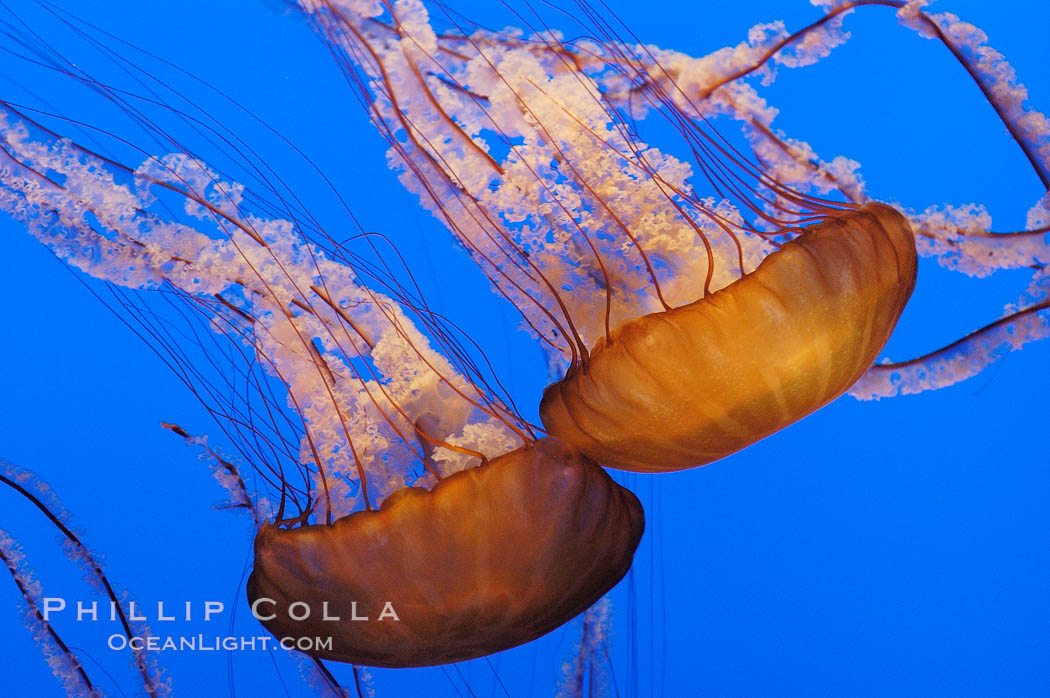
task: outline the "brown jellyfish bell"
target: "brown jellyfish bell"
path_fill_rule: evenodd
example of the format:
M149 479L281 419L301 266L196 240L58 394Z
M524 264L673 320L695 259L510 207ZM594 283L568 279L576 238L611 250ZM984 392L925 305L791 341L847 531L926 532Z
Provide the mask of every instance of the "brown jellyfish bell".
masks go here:
M579 13L559 15L578 39L565 42L528 3L517 18L527 25L520 32L487 30L438 5L433 15L449 29L439 31L421 0L393 4L335 0L299 0L298 5L330 47L389 146L388 159L404 184L451 230L549 353L552 380L539 408L545 429L604 465L638 471L678 470L722 458L798 420L847 391L863 377L862 397L896 394L912 384L933 388L951 384L990 363L993 352L975 356L982 339L1017 330L1012 347L1048 334L1044 304L1034 304L977 332L964 349L873 367L916 283L918 235L924 251L947 247L973 264L1029 267L1040 229L1017 235L989 235L961 219L952 228L868 199L854 162L842 157L822 162L809 146L772 128L775 113L748 78L774 79L774 66L792 68L815 63L848 38L841 25L850 10L882 5L897 11L901 23L943 43L972 77L1043 177L1050 145L1039 115L1025 111L1006 61L980 46L979 33L950 15L925 15L919 2L826 2L826 15L792 35L778 24L756 26L746 42L697 58L642 44L600 9L578 2ZM644 120L667 132L689 159L682 161L644 138L638 124ZM740 122L744 137L733 141L714 127L715 118ZM1050 259L1044 243L1033 256Z
M614 483L606 473L568 445L553 438L547 438L446 478L429 491L418 487L400 489L388 497L378 511L359 511L327 525L314 525L285 530L267 523L256 537L254 568L246 592L264 626L277 637L330 637L333 644L317 653L322 658L380 667L416 667L456 662L488 655L536 639L582 613L626 574L644 528L642 508L633 494ZM324 620L329 611L338 614L349 623Z
M581 614L627 573L644 527L641 504L593 462L557 438L542 438L514 408L480 354L467 350L457 328L430 309L407 269L359 255L355 243L377 254L389 240L365 233L339 244L315 222L267 217L251 205L269 192L247 192L186 152L147 159L134 171L54 134L26 113L4 103L0 115L7 165L0 173L4 205L40 240L71 265L138 297L124 302L214 415L240 453L228 459L196 439L219 464L220 480L231 492L232 505L249 510L259 528L248 596L264 625L281 638L331 637L328 647L308 650L313 656L384 667L427 666L483 656L530 641ZM228 340L234 350L210 358L217 375L164 339L170 318L155 318L144 308L157 291L186 303L186 317ZM178 218L158 195L181 197L188 215ZM305 607L310 620L295 620Z

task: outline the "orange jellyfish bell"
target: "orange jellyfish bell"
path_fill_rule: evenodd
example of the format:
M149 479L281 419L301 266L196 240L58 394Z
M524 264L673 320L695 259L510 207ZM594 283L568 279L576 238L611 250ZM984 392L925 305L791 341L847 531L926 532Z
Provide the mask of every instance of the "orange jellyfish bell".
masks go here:
M913 234L906 219L892 207L875 203L832 215L771 254L751 273L711 295L684 306L630 320L611 331L610 341L599 340L586 361L573 365L565 377L545 389L539 412L548 432L572 443L587 455L611 467L647 472L670 471L702 465L726 456L802 418L844 393L865 373L887 341L916 283L917 257Z
M378 511L356 512L329 525L314 525L288 530L266 524L256 537L254 568L246 589L255 614L275 637L332 637L331 647L313 653L322 658L380 667L416 667L463 661L517 646L547 633L584 611L622 578L630 566L644 527L643 511L635 495L618 485L600 468L560 440L547 438L441 480L431 491L412 486L393 493Z

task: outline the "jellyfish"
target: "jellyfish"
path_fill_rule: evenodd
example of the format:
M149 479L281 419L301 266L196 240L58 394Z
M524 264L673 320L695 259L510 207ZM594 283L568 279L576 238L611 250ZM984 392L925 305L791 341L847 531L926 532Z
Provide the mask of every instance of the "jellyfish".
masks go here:
M547 387L539 408L544 428L609 466L640 471L678 470L719 460L800 419L849 390L859 397L875 398L945 386L974 374L1007 349L1047 336L1045 196L1033 206L1027 231L990 236L979 208L908 213L868 199L852 161L822 162L809 146L772 129L773 111L748 78L775 79L775 67L796 68L817 62L846 40L844 17L870 3L822 3L825 15L792 34L779 23L755 26L746 43L698 59L631 41L615 21L584 5L574 27L584 38L566 42L538 13L527 16L527 33L484 31L446 11L451 30L438 33L423 2L407 1L390 5L346 0L303 0L299 5L351 75L349 81L390 146L388 158L400 179L464 246L498 291L515 305L562 375ZM922 358L873 366L896 324L916 282L916 238L923 253L936 254L957 270L979 275L993 269L1027 267L1033 270L1031 287L1004 317ZM1045 187L1050 183L1050 121L1024 104L1027 93L978 29L949 14L925 14L922 2L886 2L903 25L943 44L988 99ZM673 132L685 159L641 138L640 122L660 121ZM717 116L741 122L749 153L713 126Z
M453 331L385 266L375 266L318 231L311 242L306 224L253 214L248 192L185 152L148 158L134 171L68 140L59 140L31 117L9 105L0 118L5 164L0 168L3 206L59 257L86 274L124 288L169 294L203 317L205 327L240 344L230 385L245 381L246 396L226 396L211 376L182 364L167 329L146 317L142 327L170 354L190 385L231 433L243 432L240 451L249 467L238 467L218 456L233 505L248 510L259 529L247 592L254 613L278 638L329 638L312 656L371 666L406 667L442 664L480 657L533 640L581 614L625 575L641 537L644 521L639 501L591 461L554 437L540 437L487 383ZM164 211L163 194L182 200L190 225ZM414 313L453 360L436 351L408 314ZM358 626L358 607L375 603L373 624ZM329 604L349 606L352 617L329 616ZM367 274L388 293L374 292L361 281ZM272 499L248 489L269 486ZM178 424L168 426L180 436L191 438ZM304 623L312 607L318 624ZM144 312L127 302L131 315Z
M891 207L871 203L851 213L826 219L766 258L754 271L721 290L690 304L625 322L594 346L586 363L572 365L565 377L547 388L540 408L547 431L563 436L590 455L607 454L601 461L629 470L666 471L702 465L724 457L788 425L844 393L869 368L888 339L915 285L917 265L913 234L904 217Z
M705 468L702 473L677 474L672 487L663 491L655 506L649 508L651 522L654 512L673 556L665 555L669 565L663 575L657 568L655 585L646 573L631 576L643 595L632 612L642 617L639 625L617 618L616 641L622 643L640 628L643 636L625 649L623 643L612 648L619 686L630 686L632 672L641 671L642 692L656 684L655 695L664 677L670 690L693 690L698 684L728 693L762 689L753 666L761 666L785 685L803 685L791 681L805 681L807 686L847 685L865 691L903 677L909 668L915 673L907 679L925 682L946 681L921 685L974 687L983 675L978 661L966 667L951 663L959 671L944 673L937 661L921 665L910 659L905 643L898 652L888 647L896 647L901 628L928 641L927 650L935 659L963 646L948 634L936 632L935 628L956 627L959 617L938 614L958 599L964 604L979 597L1003 599L1004 616L1012 617L1011 592L1019 598L1032 598L1037 609L1039 596L1028 597L1007 579L985 586L981 572L952 558L955 548L949 535L937 540L923 534L925 529L942 530L941 525L959 527L959 540L969 540L970 554L1006 578L1016 569L1003 552L1004 540L992 537L989 531L1008 531L1016 545L1038 538L1041 527L1028 513L1024 491L1038 499L1040 491L1039 482L1021 477L1025 455L1032 452L1016 434L1030 430L1031 422L1022 405L1028 404L1025 390L1036 390L1042 376L1031 362L1040 355L1038 346L1022 355L1012 356L985 375L990 386L971 399L970 391L983 388L984 381L971 382L971 387L920 395L908 400L879 405L880 410L840 402L836 408L732 458L733 468ZM1000 674L998 678L1020 686L1038 661L1028 662L1013 638L1005 637L997 624L968 623L959 637L994 658L1013 651L1016 673ZM334 110L330 135L325 146L335 150L350 137L363 143L368 137L363 129L357 134L352 109ZM646 650L647 606L659 608L666 603L669 644L656 643L656 655ZM939 255L950 265L955 246L981 245L982 234L952 226L950 213L944 219L948 224L938 232L960 244L943 242ZM990 497L1014 493L1008 513L1003 507L988 506L989 518L973 512L989 502L966 497L960 490L963 480L984 488ZM293 82L311 79L310 70L305 70L298 54L291 55L283 42L280 59L287 62L286 73L279 70L266 78L267 87L285 75L295 75ZM449 687L440 673L414 673L410 690L436 692ZM797 103L782 93L771 101L786 109L778 119L821 111L817 105ZM1015 402L1008 403L1022 412L1005 428L997 399L1006 394L1004 386L1013 386ZM154 512L157 504L143 501L149 496L120 498L108 493L103 499ZM890 655L892 661L877 675L856 658L867 651L866 658ZM747 17L750 21L787 12L782 5L769 11L754 3L748 6ZM929 569L945 563L945 574L937 585L928 585L918 570ZM249 35L266 36L266 32L246 31L228 39L230 44L239 46L245 57L262 53L238 43ZM352 170L368 171L367 178L379 182L384 174L377 168L369 168L355 152ZM14 285L9 297L24 297L23 304L40 303L46 296L23 292L25 287ZM734 42L747 31L737 21L714 45ZM61 312L67 328L75 323L80 311L66 298ZM54 288L60 285L63 275L44 265L37 274ZM317 130L309 113L327 111L323 108L301 110L306 127L300 136L308 138ZM877 490L881 481L892 496L859 499L856 492L865 488ZM474 286L474 295L460 298L467 315L475 314L481 301ZM906 605L918 620L913 625L894 623L900 608ZM866 633L847 632L822 618L844 618L843 623L866 629ZM90 367L65 376L70 389L93 371ZM157 563L163 556L132 550L131 559ZM819 512L825 519L819 527L808 525L802 511ZM108 543L110 557L119 557L130 533L117 542ZM91 414L72 415L71 432L79 423L95 423ZM484 665L468 665L463 667L473 681L486 669ZM861 147L872 134L858 131L848 143ZM134 480L145 482L147 469L135 459ZM967 517L948 503L954 496L967 503L958 508L970 507ZM840 183L849 164L842 159L833 168ZM940 310L921 305L931 326ZM183 470L164 479L170 484L189 478ZM924 447L913 440L918 433L928 434L930 447ZM902 559L910 562L905 585L895 575L906 566ZM655 35L672 37L674 28L666 23ZM666 45L687 44L683 37L660 39ZM991 458L988 445L998 437L1003 443ZM389 206L392 220L410 207ZM932 180L920 188L919 211L927 188L935 189ZM937 342L933 326L923 335L923 341ZM194 671L206 661L197 655L189 671ZM986 456L979 468L969 459L979 454ZM868 30L859 11L851 20ZM237 80L251 81L250 71L241 70ZM237 6L247 18L256 8L249 6ZM240 65L234 60L212 59L224 66ZM879 590L866 595L865 578ZM208 524L209 536L219 537L218 527ZM569 670L580 677L587 674L575 664ZM1041 242L1038 232L1028 236L1033 246ZM836 421L832 417L845 411L851 419ZM993 345L987 357L994 358L1002 345ZM997 310L986 305L974 308L975 313ZM43 355L57 340L38 347ZM288 45L297 34L293 28L288 29ZM246 28L247 19L237 18L236 26ZM707 631L696 634L697 618ZM670 660L661 672L661 653ZM920 248L933 238L920 235ZM823 657L819 672L812 657ZM944 463L938 463L933 453L943 453ZM673 667L689 665L688 675ZM880 461L876 466L865 460L865 455ZM864 40L860 29L852 44ZM893 349L889 350L905 354L911 347ZM54 306L37 312L55 314ZM983 288L997 288L991 278ZM150 516L142 515L142 526L148 525ZM915 332L915 327L904 326L904 333ZM191 63L194 54L188 53L182 57ZM1024 390L1018 388L1018 380L1026 380ZM130 423L133 418L122 413L122 420ZM32 401L21 403L28 413ZM777 474L784 469L790 471L790 477ZM299 104L314 104L301 96ZM228 41L217 39L216 46L224 46ZM643 495L648 483L636 488ZM627 23L632 26L640 20L632 17ZM856 655L850 653L848 647L858 647ZM834 57L823 62L834 67ZM790 80L789 70L779 80ZM934 192L932 200L946 197ZM852 508L856 511L845 515L842 510ZM726 29L712 27L703 33ZM667 588L658 586L663 578ZM427 233L436 241L437 233ZM907 526L907 536L899 532ZM972 545L975 540L988 545ZM887 644L874 646L880 639ZM620 11L630 15L629 7ZM144 372L135 379L144 380Z

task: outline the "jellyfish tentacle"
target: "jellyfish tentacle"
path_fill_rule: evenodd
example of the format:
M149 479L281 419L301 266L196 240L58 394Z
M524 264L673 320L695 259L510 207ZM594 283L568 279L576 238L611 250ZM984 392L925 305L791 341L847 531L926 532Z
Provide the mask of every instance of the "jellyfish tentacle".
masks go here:
M89 581L108 597L133 656L133 664L138 673L147 694L153 698L168 694L169 685L161 680L160 671L142 647L131 641L134 636L144 634L145 627L134 627L122 607L117 593L96 557L71 527L70 517L58 501L48 485L28 471L23 470L4 460L0 460L0 482L19 494L44 515L69 543L68 556L82 565Z
M995 361L1033 341L1050 337L1050 300L1046 300L1006 316L942 348L907 361L882 363L872 366L849 391L852 396L862 400L877 400L881 398L912 394L953 385L976 375Z
M902 23L914 29L923 36L937 38L952 54L971 77L1021 150L1045 189L1050 191L1050 120L1039 111L1025 109L1023 105L1028 96L1027 88L1016 82L1014 70L1001 54L987 45L987 35L975 26L961 21L958 16L948 13L928 15L921 11L922 2L912 2L898 13Z
M6 531L0 528L0 565L6 567L26 605L26 625L32 632L53 673L62 683L67 693L90 696L100 695L79 659L73 652L56 629L42 614L38 597L39 583L26 563L20 547Z

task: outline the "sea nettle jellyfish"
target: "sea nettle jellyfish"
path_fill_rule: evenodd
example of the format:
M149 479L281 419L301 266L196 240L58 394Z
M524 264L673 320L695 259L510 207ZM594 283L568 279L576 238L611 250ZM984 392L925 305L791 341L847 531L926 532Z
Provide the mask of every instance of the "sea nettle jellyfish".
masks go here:
M234 504L250 510L259 528L247 591L255 615L278 638L331 637L332 642L312 655L351 663L388 667L427 666L480 657L533 640L585 611L627 573L644 521L639 501L590 460L556 437L539 438L473 363L454 331L382 266L373 266L347 247L295 222L254 213L253 195L184 153L148 158L134 171L49 132L27 115L7 105L0 117L0 205L24 223L31 233L74 268L122 288L148 291L180 300L237 347L228 386L217 385L183 358L164 323L151 322L134 300L124 300L126 312L138 319L184 378L235 437L258 482L251 483L234 464L221 459ZM179 201L197 224L187 226L166 209ZM273 500L250 494L259 485L267 485ZM351 617L367 611L374 622L354 622ZM359 241L374 247L382 243L362 235Z
M1023 105L1026 94L1002 56L984 44L984 34L950 14L925 15L922 2L820 2L828 14L793 34L778 23L755 26L745 43L699 58L630 42L614 19L583 3L557 21L585 38L565 42L532 8L521 9L524 32L478 30L448 10L434 14L453 29L438 33L420 1L300 0L299 6L331 48L390 147L388 158L403 183L450 229L501 293L516 306L562 376L546 389L539 409L545 429L607 466L639 471L678 470L719 460L807 415L850 389L861 399L879 398L949 385L975 374L1005 351L1047 335L1047 199L1032 208L1027 232L991 235L980 207L935 207L916 213L868 199L854 163L842 157L824 163L809 146L773 129L773 111L753 82L771 83L777 68L814 64L847 39L842 22L851 11L896 11L901 24L941 43L985 95L1046 186L1050 180L1050 121ZM873 366L916 285L916 246L951 268L979 276L1004 267L1033 269L1031 288L1006 316L944 348L908 361ZM647 118L676 135L679 156L647 142L640 131ZM739 121L746 141L730 141L710 125L714 119Z

